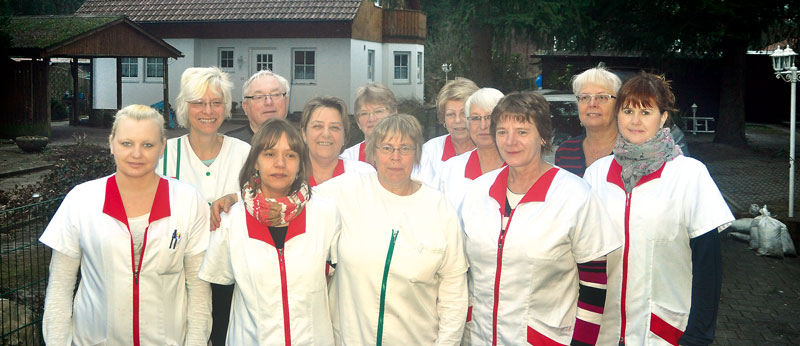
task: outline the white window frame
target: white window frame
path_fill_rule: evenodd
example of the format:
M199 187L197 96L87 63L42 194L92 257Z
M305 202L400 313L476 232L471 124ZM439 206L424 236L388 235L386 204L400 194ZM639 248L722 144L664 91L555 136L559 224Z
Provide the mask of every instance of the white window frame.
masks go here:
M124 66L127 64L132 66L136 66L136 76L128 76L122 75L122 82L129 82L127 83L135 82L139 82L141 77L141 72L142 70L140 64L141 59L133 57L123 57L122 59L132 59L135 63L126 62L123 60L120 61L120 66L123 71L120 71L121 75L124 70Z
M274 62L275 54L271 52L267 53L261 52L263 53L259 53L257 52L255 53L254 54L254 62L257 71L258 70L259 70L257 65L260 63L264 64L268 65L267 66L266 70L273 71L274 69ZM264 55L269 57L269 61L263 62L259 62L257 61L258 55Z
M230 47L219 47L218 50L218 65L221 70L228 72L235 71L235 52L234 48ZM230 66L224 66L223 62L230 60ZM222 56L226 53L230 53L230 58Z
M291 69L292 77L292 84L316 84L317 70L317 63L316 48L292 48L292 71ZM296 60L296 56L298 52L303 52L304 59L303 64L299 64ZM305 61L307 58L306 53L310 52L314 54L313 63L309 64ZM298 67L304 67L304 78L299 78L296 72ZM305 73L310 66L313 70L313 78L306 78Z
M375 80L375 50L371 49L369 49L367 55L367 78L370 82Z
M423 74L423 69L424 65L423 58L423 53L421 52L417 52L417 84L422 84L424 75Z
M410 63L411 51L395 51L393 55L393 67L392 76L394 84L410 84L411 82ZM397 78L398 68L405 68L406 78ZM397 64L397 57L405 56L406 64L405 66Z
M147 82L163 82L163 77L164 69L163 65L161 70L162 76L160 77L152 77L148 76L149 68L150 65L149 62L150 59L154 59L159 64L163 63L163 58L157 57L159 58L145 58L143 59L144 63L143 62L144 68L144 81Z

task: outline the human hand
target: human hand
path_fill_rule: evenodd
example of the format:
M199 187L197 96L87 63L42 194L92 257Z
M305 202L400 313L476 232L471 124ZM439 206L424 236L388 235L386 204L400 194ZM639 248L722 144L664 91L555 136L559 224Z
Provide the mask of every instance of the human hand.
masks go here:
M221 213L229 211L231 206L237 202L238 198L236 194L228 194L218 199L212 203L211 207L211 211L210 230L213 231L217 229L220 225L221 219Z

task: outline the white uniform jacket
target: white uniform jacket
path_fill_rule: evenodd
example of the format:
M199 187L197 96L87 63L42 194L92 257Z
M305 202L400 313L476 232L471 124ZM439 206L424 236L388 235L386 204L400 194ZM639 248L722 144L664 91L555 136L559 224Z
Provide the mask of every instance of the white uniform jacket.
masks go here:
M467 339L473 345L558 345L570 345L576 317L579 282L577 264L592 261L619 247L620 242L613 232L596 198L591 193L589 185L578 177L562 169L555 167L544 173L529 190L508 217L507 232L501 232L505 206L509 168L505 167L482 175L472 183L462 203L461 216L466 236L466 249L470 265L471 321L467 322Z
M476 149L454 157L443 163L439 177L438 188L457 211L460 207L460 205L468 186L473 180L482 175L479 157Z
M235 284L227 336L227 344L235 345L333 345L333 338L328 301L325 273L325 263L329 256L331 243L340 230L340 220L334 204L313 195L302 212L289 224L283 249L276 249L269 230L248 213L241 201L233 206L228 214L223 214L220 228L212 233L208 250L198 277L206 281L226 285Z
M732 214L704 165L698 161L681 155L666 163L661 169L642 178L630 195L626 193L621 178L621 166L610 156L600 159L587 169L584 176L609 213L616 233L624 239L623 247L608 257L608 274L607 297L598 345L617 344L621 333L621 319L625 318L625 345L676 345L687 325L691 304L692 258L689 240L734 220ZM624 281L628 289L622 291Z
M339 156L344 159L356 160L357 161L366 162L365 153L365 141L363 141L346 149Z
M438 190L439 184L439 176L444 162L456 156L456 152L449 134L433 138L426 142L422 147L421 161L418 174L412 174L413 177L428 185Z
M375 345L380 336L383 345L459 345L467 312L466 261L463 245L463 237L455 211L438 191L423 185L410 196L398 196L384 189L379 182L376 173L340 176L316 187L313 193L334 197L342 218L342 230L331 258L337 264L329 292L336 345Z
M340 158L334 170L332 178L337 177L344 174L359 174L366 173L375 172L374 167L364 162L348 159L344 159ZM312 187L319 185L314 178L313 175L309 175L309 186Z
M183 268L184 258L203 253L208 245L209 211L208 205L198 191L191 185L171 179L161 179L157 189L143 243L139 268L133 268L133 242L128 228L126 215L114 175L80 184L70 191L42 235L40 241L55 250L81 260L80 272L81 280L74 300L72 322L72 345L184 345L187 328L187 295L186 280Z
M191 146L187 134L177 138L168 139L164 154L160 159L155 172L164 176L171 177L187 182L197 187L209 204L222 196L240 191L239 180L239 174L250 151L250 145L233 137L223 136L223 143L217 158L210 166L206 166L197 156Z

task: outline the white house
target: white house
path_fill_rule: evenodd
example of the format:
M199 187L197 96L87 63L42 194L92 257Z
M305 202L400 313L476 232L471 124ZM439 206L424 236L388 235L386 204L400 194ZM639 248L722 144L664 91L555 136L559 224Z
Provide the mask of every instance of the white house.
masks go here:
M424 42L426 34L426 16L418 10L387 10L375 5L371 0L296 1L278 0L261 1L239 0L211 0L199 2L180 0L121 0L115 1L87 0L76 13L90 15L124 15L182 52L185 57L168 60L169 103L173 102L179 91L180 76L187 67L217 66L229 73L234 84L233 101L241 101L243 83L257 70L270 69L291 81L290 112L301 111L306 101L314 96L329 95L340 97L352 108L355 90L366 83L373 81L385 84L400 98L422 99L424 82ZM121 60L123 106L136 103L150 104L162 101L164 68L160 59L130 57ZM111 58L99 58L94 60L94 109L116 109L116 61Z

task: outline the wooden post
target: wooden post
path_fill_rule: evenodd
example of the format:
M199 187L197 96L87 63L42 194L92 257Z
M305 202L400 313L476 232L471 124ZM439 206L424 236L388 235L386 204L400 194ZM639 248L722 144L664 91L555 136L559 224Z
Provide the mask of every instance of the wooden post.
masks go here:
M71 63L71 71L73 82L73 92L72 99L73 97L72 107L72 112L71 116L70 125L74 126L79 124L79 114L78 110L79 106L78 94L79 90L78 79L78 58L72 58Z
M88 97L87 98L88 103L89 107L89 111L88 109L90 115L92 114L94 110L93 97L94 75L94 63L93 65L94 59L90 57L89 62L89 86L87 92Z
M163 87L163 114L167 128L170 128L170 124L169 120L170 114L169 96L168 77L168 57L162 58L163 68L163 77L162 81Z
M116 88L117 104L116 108L118 110L122 108L122 76L121 59L118 57L115 58L116 66Z

